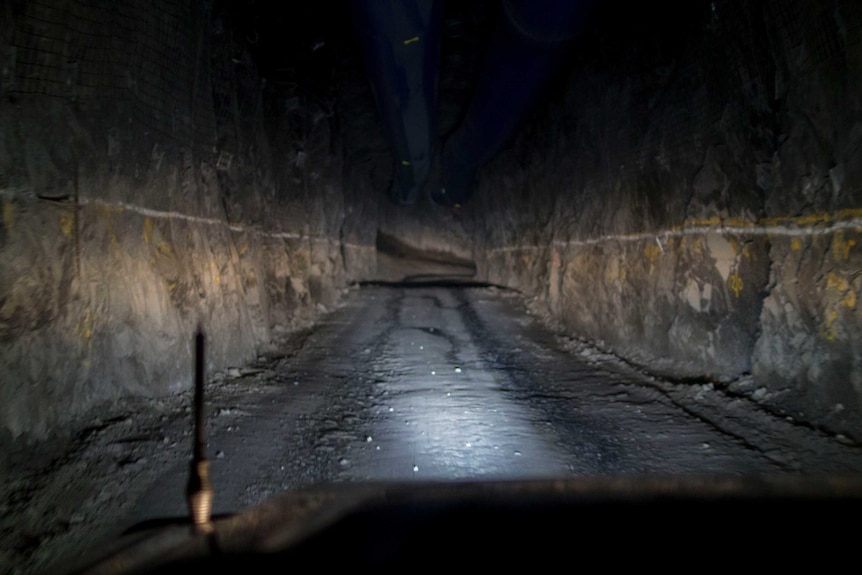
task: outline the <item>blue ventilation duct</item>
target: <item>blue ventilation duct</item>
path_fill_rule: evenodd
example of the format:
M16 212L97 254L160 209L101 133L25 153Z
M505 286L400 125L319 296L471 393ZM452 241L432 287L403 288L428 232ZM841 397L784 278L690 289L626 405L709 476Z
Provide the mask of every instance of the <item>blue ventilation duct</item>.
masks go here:
M367 70L378 110L395 157L394 176L389 192L390 198L398 204L413 204L428 181L437 137L437 89L442 13L442 3L438 0L354 0L352 4L354 25L358 33Z
M462 121L443 147L442 188L431 192L436 202L447 205L462 204L471 197L477 170L503 148L538 102L563 58L567 44L581 31L590 0L503 0L500 18L493 33L467 110ZM354 22L360 37L376 103L395 154L395 176L389 193L393 200L402 204L413 204L428 181L437 137L437 87L442 9L440 0L355 0L353 4Z

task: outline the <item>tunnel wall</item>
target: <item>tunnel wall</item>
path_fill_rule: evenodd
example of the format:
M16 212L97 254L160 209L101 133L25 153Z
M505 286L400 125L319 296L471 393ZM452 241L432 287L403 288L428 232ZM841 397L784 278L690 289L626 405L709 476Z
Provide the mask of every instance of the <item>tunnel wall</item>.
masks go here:
M0 436L41 435L87 408L131 394L165 394L190 387L192 334L199 323L208 335L208 365L211 369L240 364L263 350L281 334L307 324L324 307L332 304L349 278L366 275L374 265L375 226L358 226L376 218L376 206L357 202L357 192L342 187L344 166L331 111L302 93L269 92L250 59L245 38L232 27L230 14L211 2L172 1L44 0L0 3L0 99L0 344Z
M764 409L862 441L862 312L856 298L862 288L862 74L862 6L858 2L775 0L755 3L727 0L689 3L687 8L628 7L626 13L610 2L595 14L594 28L574 48L570 71L523 134L482 172L475 249L482 278L533 293L568 333L591 339L630 360L665 375L714 384L762 403Z

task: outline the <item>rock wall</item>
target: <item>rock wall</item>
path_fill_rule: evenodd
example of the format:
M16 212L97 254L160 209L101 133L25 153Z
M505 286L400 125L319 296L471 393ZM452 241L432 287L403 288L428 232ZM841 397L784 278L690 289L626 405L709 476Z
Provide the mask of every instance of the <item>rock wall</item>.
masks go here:
M346 281L375 277L377 231L419 249L477 263L477 278L534 294L569 333L593 340L657 372L712 383L751 397L778 414L862 441L862 313L856 299L862 287L862 75L862 6L848 0L693 1L673 8L602 1L552 94L518 139L483 171L476 199L459 217L424 204L411 210L379 209L392 167L348 22L329 10L302 5L295 16L264 26L260 13L226 1L0 0L0 367L0 436L42 435L86 408L131 394L171 393L190 384L191 334L199 323L210 333L210 368L242 363L334 302ZM468 95L493 2L448 7L441 72L441 132L455 125ZM261 53L272 60L268 83L257 68ZM343 42L315 40L315 25ZM272 56L283 42L286 61ZM327 53L340 67L320 64Z
M862 441L862 310L856 301L862 287L862 74L862 4L842 1L771 0L755 3L736 0L690 3L684 8L599 6L592 29L575 47L570 69L545 107L509 149L483 170L476 221L477 261L483 278L537 295L568 332L597 341L633 361L674 377L708 379L732 392L749 395L776 413Z
M207 331L209 368L241 364L268 346L279 334L307 324L322 307L331 305L349 279L367 276L375 265L376 203L361 201L362 187L344 188L344 154L330 110L300 89L273 88L262 81L225 3L175 1L144 2L42 0L26 2L0 2L0 199L3 215L0 229L0 436L41 436L86 408L130 394L167 394L190 386L192 333L199 324Z

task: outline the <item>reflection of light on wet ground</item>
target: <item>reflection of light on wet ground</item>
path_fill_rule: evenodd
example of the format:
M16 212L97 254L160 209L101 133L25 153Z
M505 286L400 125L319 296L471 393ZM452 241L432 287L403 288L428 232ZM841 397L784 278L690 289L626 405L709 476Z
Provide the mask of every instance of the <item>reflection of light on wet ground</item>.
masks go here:
M355 470L365 479L436 479L561 477L569 474L561 454L556 452L555 439L541 423L533 420L530 409L514 400L500 386L506 381L505 373L481 360L473 344L463 340L467 330L457 328L458 338L449 334L459 319L453 311L444 324L447 328L400 329L390 341L385 356L376 358L373 369L379 376L370 426L375 448L366 452L372 460ZM433 310L439 317L411 318L413 325L435 325L448 310Z

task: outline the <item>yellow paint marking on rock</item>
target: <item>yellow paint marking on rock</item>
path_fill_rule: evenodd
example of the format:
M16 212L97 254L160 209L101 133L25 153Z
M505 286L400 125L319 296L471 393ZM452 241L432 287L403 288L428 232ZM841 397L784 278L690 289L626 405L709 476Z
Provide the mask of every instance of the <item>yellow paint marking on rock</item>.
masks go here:
M845 217L841 212L835 215L824 212L817 213L801 216L779 216L768 218L764 218L759 221L760 225L782 225L791 224L799 226L811 226L819 224L827 224L833 222L837 218Z
M89 308L87 308L84 317L78 325L76 330L79 334L88 352L92 346L91 312Z
M842 230L836 230L833 237L832 248L833 261L840 262L838 263L849 260L851 248L856 245L856 240L847 240L844 238L844 234Z
M696 237L691 245L691 252L697 255L703 255L703 237Z
M831 222L833 217L829 214L824 213L822 214L813 214L808 216L804 216L796 218L793 221L799 225L806 226L812 226L818 224Z
M402 44L407 45L418 42L421 39L418 35L411 38L404 40Z
M757 223L743 218L737 217L729 217L724 220L723 224L728 226L741 228L752 227L756 227Z
M153 224L151 218L148 217L144 219L143 228L143 241L148 244L149 244L153 236Z
M828 341L833 341L836 339L835 324L839 315L836 310L828 310L825 315L824 324L819 331L822 338Z
M713 226L722 224L722 219L717 216L713 216L705 219L697 219L687 220L684 222L683 227L700 227Z
M802 241L798 238L793 238L791 241L791 250L794 251L800 251L802 248Z
M827 290L833 290L836 294L841 296L840 303L843 306L850 309L854 309L856 305L856 294L847 280L834 272L830 272L827 278Z
M651 265L653 265L662 252L660 247L654 243L647 243L644 248L644 255Z
M13 202L7 200L3 202L3 219L4 227L8 230L12 229L14 223L15 217L14 206Z
M74 226L74 218L71 214L63 213L60 218L60 230L63 235L68 238L71 237Z
M740 293L744 286L743 280L736 271L728 277L728 284L730 288L734 293L738 299Z
M836 324L838 321L840 308L843 307L851 310L855 309L857 301L857 295L848 281L843 277L831 271L826 278L826 293L824 298L827 308L824 313L823 323L819 331L821 337L828 341L834 341L838 335L836 328Z
M833 289L843 293L849 289L849 284L844 278L831 271L827 277L827 289Z

